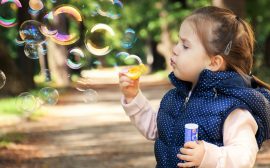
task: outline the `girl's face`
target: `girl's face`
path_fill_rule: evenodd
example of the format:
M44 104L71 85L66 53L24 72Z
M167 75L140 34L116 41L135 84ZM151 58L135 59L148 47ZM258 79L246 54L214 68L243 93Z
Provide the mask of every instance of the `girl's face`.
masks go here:
M202 44L189 21L184 21L181 25L179 33L179 41L175 47L173 49L173 55L171 58L171 66L173 67L173 71L176 77L184 81L192 82L194 84L193 85L197 82L199 75L203 69L207 68L207 67L211 62L210 58L207 54Z

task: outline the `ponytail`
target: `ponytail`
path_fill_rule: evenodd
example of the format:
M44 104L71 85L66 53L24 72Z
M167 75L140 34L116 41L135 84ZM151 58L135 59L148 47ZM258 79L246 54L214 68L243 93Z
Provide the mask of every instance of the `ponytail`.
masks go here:
M261 80L257 77L253 75L252 74L252 78L257 85L261 87L263 87L269 90L270 90L270 85L265 82Z

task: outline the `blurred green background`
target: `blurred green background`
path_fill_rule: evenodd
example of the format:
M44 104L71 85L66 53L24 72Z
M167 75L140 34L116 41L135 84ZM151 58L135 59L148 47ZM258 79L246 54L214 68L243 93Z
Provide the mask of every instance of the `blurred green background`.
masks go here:
M113 19L94 14L96 8L96 4L101 4L105 9L109 1L99 1L95 0L91 1L85 0L59 0L54 3L50 0L43 1L45 7L40 14L36 16L31 16L28 12L29 0L21 0L22 7L15 10L5 10L5 7L0 8L0 15L17 16L18 26L7 28L0 25L0 68L5 74L7 78L6 84L0 91L0 116L2 111L10 111L13 113L15 109L11 105L13 102L12 98L25 91L34 91L44 86L49 85L58 88L66 88L71 87L73 82L79 78L82 70L100 69L104 68L113 67L117 61L114 56L119 52L123 51L140 56L145 64L150 67L150 74L170 70L168 58L171 56L171 49L177 40L180 23L194 9L208 5L214 5L231 9L238 15L247 20L251 23L254 29L256 38L256 48L254 56L254 66L253 73L268 83L270 82L270 13L270 1L266 0L260 0L256 1L248 0L240 0L236 1L230 0L163 0L159 1L153 0L139 0L135 1L127 0L122 2L124 6L118 11L122 16L118 19ZM37 60L33 60L26 57L24 51L24 47L16 45L15 39L19 39L19 27L24 21L32 19L42 22L42 17L56 7L64 4L71 5L79 10L83 18L82 24L78 25L72 23L67 20L62 20L61 26L71 31L75 31L80 34L80 39L74 44L63 46L54 43L48 40L48 50L47 55ZM112 42L113 50L107 55L100 57L95 56L88 52L84 44L84 36L87 30L91 29L96 23L105 23L112 27L116 34ZM65 62L69 50L74 47L81 47L88 59L86 65L78 70L71 69L67 67ZM130 49L122 49L120 43L124 33L127 28L131 28L136 31L137 40L134 46ZM50 72L51 80L49 83L45 81L44 75L46 70ZM98 66L93 64L97 60L102 64ZM6 109L11 107L11 110Z

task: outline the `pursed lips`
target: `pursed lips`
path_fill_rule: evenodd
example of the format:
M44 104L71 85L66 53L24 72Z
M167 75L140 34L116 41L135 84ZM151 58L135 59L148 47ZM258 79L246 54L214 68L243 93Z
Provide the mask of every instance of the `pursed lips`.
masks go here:
M171 59L173 58L170 58L170 64L171 66L175 66L175 62Z

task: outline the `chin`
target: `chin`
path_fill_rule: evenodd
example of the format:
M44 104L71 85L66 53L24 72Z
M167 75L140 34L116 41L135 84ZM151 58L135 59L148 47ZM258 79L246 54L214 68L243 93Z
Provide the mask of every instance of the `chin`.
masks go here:
M188 82L190 82L190 80L185 78L185 77L178 72L173 71L173 72L177 79Z
M182 79L182 78L180 74L178 74L180 73L174 70L173 71L173 72L176 78L180 79L181 81Z

